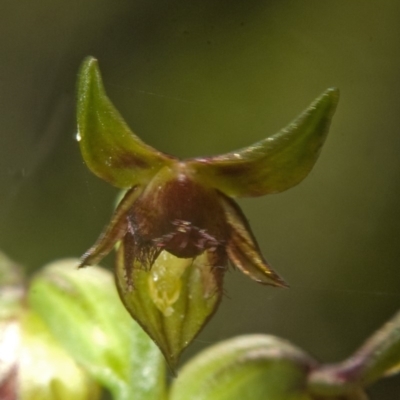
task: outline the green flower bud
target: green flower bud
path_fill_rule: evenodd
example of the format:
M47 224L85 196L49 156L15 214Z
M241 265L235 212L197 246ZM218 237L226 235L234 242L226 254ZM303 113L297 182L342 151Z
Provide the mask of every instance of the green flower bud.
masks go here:
M319 400L367 400L366 395L359 386L339 394L322 394L313 392L307 384L310 376L320 367L317 362L304 352L285 340L267 335L249 335L231 339L210 347L184 365L177 378L172 384L170 392L170 400Z
M18 400L94 400L99 398L100 391L98 386L61 346L48 329L42 319L34 311L26 311L21 316L20 324L21 340L18 359L18 389L19 395Z
M77 270L78 260L73 259L54 262L43 269L33 280L28 295L28 299L33 308L45 322L52 333L74 359L98 382L109 389L115 400L129 400L136 398L147 400L161 400L165 397L164 362L160 351L135 322L131 318L121 303L116 290L112 274L102 268L96 267L84 270Z
M314 399L306 391L305 386L307 375L316 362L306 354L286 341L271 336L261 335L249 335L228 340L210 347L188 362L179 373L178 378L173 382L170 392L170 400L310 400Z
M26 301L26 291L20 270L16 264L0 253L0 399L5 400L71 400L95 400L99 398L100 392L99 387L65 350L51 333L45 323Z
M215 311L221 299L222 269L214 268L208 260L208 255L204 254L192 260L177 258L164 250L155 261L151 269L143 269L140 265L134 266L128 279L124 278L124 266L126 246L124 241L118 249L116 273L118 288L124 303L131 314L158 345L164 354L171 369L175 368L179 355L194 338ZM129 281L135 282L135 286L131 288Z

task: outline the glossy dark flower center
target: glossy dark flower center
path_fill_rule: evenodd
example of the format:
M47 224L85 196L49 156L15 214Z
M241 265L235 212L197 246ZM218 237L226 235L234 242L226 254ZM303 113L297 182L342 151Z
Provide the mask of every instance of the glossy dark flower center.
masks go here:
M186 173L182 171L172 171L168 169L159 172L135 203L129 216L129 229L137 241L141 241L143 245L148 244L169 252L177 257L186 258L196 257L208 249L212 249L225 244L229 232L223 210L218 200L217 192L213 189L204 187L196 182Z

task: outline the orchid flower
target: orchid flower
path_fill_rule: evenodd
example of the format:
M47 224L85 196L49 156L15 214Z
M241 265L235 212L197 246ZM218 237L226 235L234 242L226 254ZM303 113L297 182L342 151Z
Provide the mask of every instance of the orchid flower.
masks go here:
M116 280L121 299L131 314L160 347L170 364L174 366L180 353L200 330L215 311L221 299L224 273L231 264L258 283L286 288L286 282L274 271L261 254L259 246L243 213L233 198L279 193L300 183L314 166L326 137L339 95L337 89L328 89L287 127L275 134L246 148L223 155L182 160L154 149L142 141L132 132L106 95L97 62L94 58L86 58L81 69L78 90L78 139L84 161L94 174L118 188L127 190L115 211L110 222L94 245L82 256L80 266L95 265L117 245Z

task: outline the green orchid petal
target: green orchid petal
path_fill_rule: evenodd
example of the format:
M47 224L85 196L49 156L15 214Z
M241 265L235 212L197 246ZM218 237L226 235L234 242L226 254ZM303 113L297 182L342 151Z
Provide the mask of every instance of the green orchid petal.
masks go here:
M126 188L146 183L161 167L170 163L172 158L154 149L143 142L132 132L108 98L105 92L97 62L94 58L88 57L83 63L80 72L78 86L78 108L77 112L78 132L77 136L84 160L93 173L115 186L121 188Z
M170 392L170 400L309 400L314 399L306 392L305 385L307 374L315 363L308 355L289 343L281 339L265 335L249 335L228 340L210 347L191 360L179 372L177 379L173 382Z
M223 195L219 195L226 214L227 221L231 229L231 233L226 248L227 253L230 260L237 268L254 280L259 283L280 287L289 287L284 281L269 265L263 257L249 224L238 205L234 201Z
M146 400L161 400L165 398L165 366L161 352L133 320L123 306L116 290L112 273L96 266L77 270L78 259L58 261L44 268L42 272L35 277L31 284L28 296L28 302L44 321L53 335L75 360L98 382L109 389L115 400L129 400L135 398Z
M127 216L136 200L141 193L140 189L136 186L127 191L119 201L116 209L110 221L96 242L82 257L79 267L98 264L114 247L117 242L124 236L127 230Z
M257 196L284 191L300 183L310 172L317 159L328 132L328 129L338 101L339 93L337 89L333 88L327 90L318 98L296 119L288 126L272 136L241 150L223 155L207 158L198 158L187 160L186 165L198 173L198 179L232 197Z
M180 354L190 343L199 332L218 307L222 293L221 283L224 269L213 267L209 260L209 256L206 252L194 259L178 258L163 250L155 261L150 270L145 269L139 263L129 267L132 262L131 251L134 251L127 235L121 243L117 253L116 280L120 296L131 315L144 329L160 348L172 370L176 367Z

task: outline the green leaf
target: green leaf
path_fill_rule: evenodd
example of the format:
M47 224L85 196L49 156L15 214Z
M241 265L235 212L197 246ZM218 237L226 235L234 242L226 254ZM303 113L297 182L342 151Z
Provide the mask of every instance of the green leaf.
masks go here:
M218 307L222 293L221 283L223 270L211 266L207 259L207 252L194 259L178 258L165 251L161 252L149 271L138 265L134 265L128 277L125 266L126 255L131 249L129 245L123 241L118 249L116 275L120 295L126 307L132 315L161 349L171 369L175 368L181 353L199 332Z
M121 303L116 290L112 275L107 271L98 267L93 267L77 270L79 260L67 260L56 262L48 266L33 280L29 292L29 302L46 323L53 334L74 358L99 382L110 390L116 400L130 400L135 398L143 400L159 400L165 397L165 365L159 350L143 331L131 318Z
M329 126L339 98L339 93L337 89L332 88L327 90L318 98L298 117L289 125L274 135L243 149L226 154L207 158L197 158L186 161L187 166L198 173L198 178L208 185L219 189L227 195L232 197L251 196L257 196L284 191L300 183L310 172L317 159L328 132Z
M183 367L171 388L169 400L309 400L313 399L305 391L306 376L309 370L315 363L309 356L286 341L271 336L261 335L249 335L228 340L205 350Z
M77 112L78 130L77 137L84 160L93 173L115 186L121 188L126 188L147 183L161 167L169 164L173 158L154 149L140 140L129 128L106 95L97 62L94 58L88 57L83 63L79 74L78 91L78 108Z
M22 314L20 327L21 343L18 358L18 399L23 400L96 400L101 396L98 386L91 380L87 374L59 344L38 315L31 311L26 311Z

